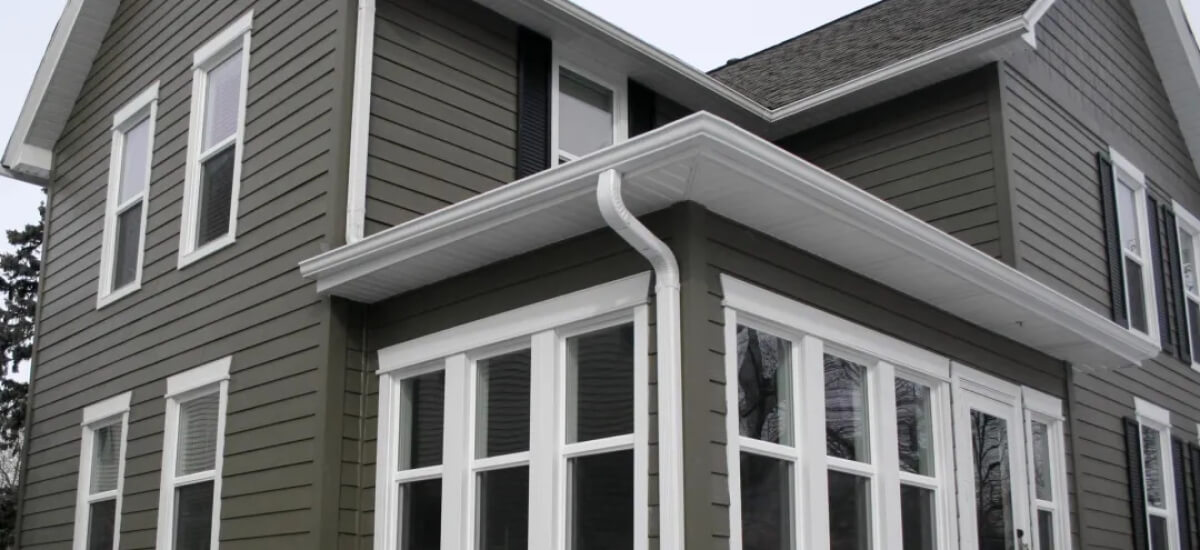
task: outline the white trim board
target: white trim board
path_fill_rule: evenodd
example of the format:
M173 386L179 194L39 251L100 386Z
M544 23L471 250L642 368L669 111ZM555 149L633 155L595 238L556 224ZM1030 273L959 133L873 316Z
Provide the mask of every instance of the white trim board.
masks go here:
M170 398L229 379L232 357L229 356L169 377L166 383L167 388L164 397Z
M126 392L83 408L81 425L86 426L115 416L129 411L131 403L131 392Z

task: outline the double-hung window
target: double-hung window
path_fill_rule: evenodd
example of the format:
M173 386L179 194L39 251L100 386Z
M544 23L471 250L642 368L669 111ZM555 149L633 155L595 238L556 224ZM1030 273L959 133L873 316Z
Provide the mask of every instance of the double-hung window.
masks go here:
M158 90L157 81L117 112L113 118L111 154L97 305L102 307L140 288L144 247Z
M1070 513L1067 505L1066 452L1064 446L1064 421L1061 400L1029 388L1022 388L1025 411L1025 435L1029 469L1033 535L1034 544L1031 550L1067 550L1070 546Z
M125 393L85 408L83 412L83 429L80 462L73 548L77 550L112 550L118 547L119 540L126 437L131 394Z
M551 148L555 165L568 162L612 145L627 138L628 130L626 111L626 86L615 79L606 80L560 63L555 63L553 75L552 124Z
M252 13L247 13L198 50L193 57L193 80L190 125L179 263L182 267L231 243L235 240L245 120L245 110L250 57Z
M218 545L221 485L225 420L230 358L225 358L171 377L167 382L164 446L158 517L158 548L164 550L189 550L216 549Z
M1140 399L1135 399L1136 416L1139 428L1143 482L1149 550L1176 550L1180 547L1177 511L1175 500L1174 468L1172 456L1170 431L1171 427L1169 411Z
M1179 322L1186 322L1188 339L1190 343L1190 355L1193 368L1200 369L1200 284L1197 272L1197 259L1200 255L1200 220L1179 204L1174 202L1173 208L1177 225L1180 276L1186 319L1180 319Z
M380 417L378 430L376 548L439 548L446 550L505 548L537 549L646 548L648 541L648 432L647 275L639 275L509 312L380 350Z
M1153 341L1158 342L1158 320L1156 299L1154 289L1154 277L1147 210L1145 175L1118 153L1111 151L1117 220L1117 226L1121 257L1113 260L1121 262L1125 288L1126 315L1130 329Z

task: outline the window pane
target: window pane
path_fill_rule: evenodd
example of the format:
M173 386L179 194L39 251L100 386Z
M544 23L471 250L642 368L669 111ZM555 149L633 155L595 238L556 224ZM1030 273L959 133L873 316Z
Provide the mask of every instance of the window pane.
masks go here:
M570 529L571 549L576 550L606 550L633 547L633 451L622 451L571 459L569 464L571 477L570 500L572 515Z
M934 550L936 546L936 504L934 491L920 487L910 486L901 484L901 513L903 550Z
M235 146L231 145L224 150L208 159L201 167L202 173L200 195L200 205L198 217L197 246L201 246L227 234L229 230L232 202L232 189Z
M633 325L622 325L567 339L568 367L567 371L568 417L567 422L568 442L580 442L633 433Z
M87 546L88 550L112 550L114 543L116 499L95 502L90 505L90 514L88 528L88 541Z
M118 423L98 428L93 431L90 482L90 493L93 494L115 490L118 484L120 461L120 450L123 428L122 424Z
M178 447L176 473L177 477L194 473L213 470L215 466L218 433L217 435L219 412L219 394L213 393L180 404Z
M559 124L559 148L576 156L582 156L613 144L613 96L610 90L566 69L560 69Z
M782 550L791 548L791 534L792 502L791 489L793 485L791 465L784 461L743 452L740 461L742 533L744 550Z
M206 151L220 141L236 133L237 130L242 71L242 56L240 50L207 73L207 80L204 128L203 150Z
M1159 516L1150 516L1149 522L1150 540L1150 550L1169 550L1169 545L1167 527L1167 522L1166 518Z
M971 432L973 452L976 495L977 534L979 550L1015 550L1011 486L1010 481L1008 427L1005 420L974 410L971 413L972 428Z
M1147 318L1142 268L1139 264L1131 259L1125 258L1125 272L1127 281L1129 321L1131 327L1142 332L1147 332Z
M870 479L840 472L830 471L828 475L829 512L830 528L830 550L868 550L871 546L871 506Z
M529 502L529 475L528 466L484 472L480 474L479 535L479 546L480 550L503 549L525 549L528 544Z
M148 181L148 157L150 152L149 118L138 123L123 134L121 171L118 198L118 205L122 205L145 189Z
M442 483L440 478L409 483L400 486L400 502L399 511L400 525L399 550L435 550L440 549L442 497Z
M1148 505L1159 508L1165 508L1165 497L1163 471L1163 461L1161 455L1160 433L1156 430L1142 426L1142 449L1146 496Z
M1190 321L1190 336L1192 351L1192 358L1193 362L1200 362L1200 306L1193 300L1187 298L1188 318Z
M826 354L824 360L825 394L827 448L828 456L864 462L870 462L868 410L867 393L867 370L865 366L832 355Z
M139 202L118 215L117 221L115 255L113 264L112 291L121 288L133 282L137 277L138 258L141 239L142 208L144 203Z
M1182 279L1188 292L1195 293L1200 292L1197 287L1197 275L1195 267L1195 245L1193 236L1189 233L1181 228L1179 231L1179 243L1181 258Z
M476 457L490 457L529 450L530 402L530 350L524 350L484 360L478 363L476 438Z
M445 376L444 370L404 380L401 385L407 407L401 414L400 462L399 469L403 470L438 465L442 463L443 451Z
M1055 537L1054 528L1053 513L1046 510L1038 510L1037 514L1038 526L1039 550L1054 550L1054 543Z
M175 550L209 550L211 546L211 538L213 507L213 481L207 481L176 488Z
M897 410L897 423L900 466L902 471L927 476L933 476L935 472L932 417L932 390L927 386L900 378L895 378L895 395Z
M1127 250L1140 257L1140 240L1138 228L1138 217L1135 194L1134 190L1120 181L1116 186L1117 194L1117 204L1119 227L1119 231L1123 247ZM1118 169L1118 178L1125 177Z
M1045 501L1054 501L1052 486L1049 435L1048 425L1034 420L1031 425L1033 451L1034 457L1035 485L1036 498Z
M741 436L784 445L793 445L790 352L791 342L757 330L742 326L738 330L738 374L739 430Z

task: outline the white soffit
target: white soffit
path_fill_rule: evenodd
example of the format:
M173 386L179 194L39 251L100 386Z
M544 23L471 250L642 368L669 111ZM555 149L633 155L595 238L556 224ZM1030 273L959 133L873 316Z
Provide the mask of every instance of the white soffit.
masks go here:
M596 196L597 175L614 168L624 175L625 202L635 215L644 215L682 201L694 201L717 213L876 280L973 323L1061 359L1081 365L1107 367L1135 364L1158 353L1157 347L1123 329L1106 318L974 248L731 123L704 112L698 114L562 166L531 176L302 262L301 274L316 281L320 292L372 303L606 226L599 212Z

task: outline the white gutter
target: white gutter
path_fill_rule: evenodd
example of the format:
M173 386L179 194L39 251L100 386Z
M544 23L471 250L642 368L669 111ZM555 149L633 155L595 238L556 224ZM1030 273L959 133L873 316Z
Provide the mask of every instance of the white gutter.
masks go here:
M372 85L376 5L375 0L359 0L356 33L355 60L352 97L350 150L349 156L346 223L346 243L353 243L363 239L365 230L365 207L366 199L370 112Z
M599 209L607 224L651 263L655 274L658 410L659 428L658 441L659 463L659 526L660 548L667 550L683 549L683 491L681 363L680 274L678 263L670 248L639 221L627 208L622 197L622 177L616 170L610 169L600 173L596 193Z

